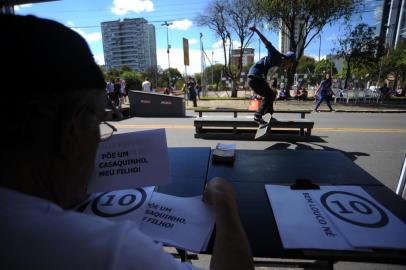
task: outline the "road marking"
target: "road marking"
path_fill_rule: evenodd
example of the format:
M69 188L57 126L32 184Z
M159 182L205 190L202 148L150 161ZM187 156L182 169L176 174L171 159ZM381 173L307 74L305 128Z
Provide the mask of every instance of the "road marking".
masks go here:
M328 132L348 132L369 133L406 133L406 128L332 128L326 127L328 128L313 128L313 131ZM115 127L119 129L153 129L157 128L174 129L192 129L196 128L192 125L167 124L116 124Z
M316 131L335 132L349 132L368 133L406 133L406 129L402 128L315 128L312 130Z
M192 125L184 125L158 124L143 124L145 125L139 124L141 125L135 124L121 124L115 125L113 124L116 128L121 129L131 129L135 128L136 129L153 128L157 128L176 129L194 129L194 126Z

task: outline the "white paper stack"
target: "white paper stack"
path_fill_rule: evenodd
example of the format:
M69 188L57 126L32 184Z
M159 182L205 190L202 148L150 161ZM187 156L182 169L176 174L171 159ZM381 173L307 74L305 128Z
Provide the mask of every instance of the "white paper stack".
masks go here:
M266 191L273 211L284 248L289 249L318 249L341 250L365 250L377 248L396 249L406 249L406 224L379 203L361 188L357 186L321 186L319 190L292 190L289 186L271 185L265 185Z
M196 252L206 251L214 226L214 213L210 206L202 202L201 196L185 198L172 196L159 193L153 191L154 187L142 188L122 190L94 194L85 202L78 207L78 211L88 214L104 217L113 220L130 220L144 233L148 235L156 241L172 246Z

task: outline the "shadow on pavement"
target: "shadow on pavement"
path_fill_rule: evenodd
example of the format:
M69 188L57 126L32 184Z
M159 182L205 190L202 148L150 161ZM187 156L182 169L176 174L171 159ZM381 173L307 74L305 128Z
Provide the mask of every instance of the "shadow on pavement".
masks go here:
M314 143L310 143L306 144L295 142L288 142L290 143L285 142L277 143L265 149L266 150L289 150L293 151L300 150L315 150L319 151L321 150L334 151L338 151L342 153L352 160L353 161L355 161L358 157L363 156L369 156L371 155L366 153L360 152L348 152L335 148L327 146ZM293 145L297 146L293 149L289 148ZM314 145L315 147L311 146Z

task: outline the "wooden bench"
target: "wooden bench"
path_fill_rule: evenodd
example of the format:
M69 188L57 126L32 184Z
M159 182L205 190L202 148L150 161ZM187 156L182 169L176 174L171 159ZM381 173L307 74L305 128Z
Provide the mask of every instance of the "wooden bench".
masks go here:
M204 112L205 113L232 113L234 114L234 118L237 118L238 113L253 113L257 112L255 110L241 109L229 109L226 108L222 109L199 109L193 110L200 115L198 117L202 117ZM309 114L313 111L311 110L276 110L275 109L274 114L285 113L295 114L297 113L301 115L301 119L305 119L305 114Z
M256 122L251 119L247 118L211 118L208 117L204 118L198 118L194 120L195 131L196 131L195 137L198 138L205 137L201 135L210 133L211 134L232 134L237 135L245 133L255 134L259 126ZM271 121L269 125L272 130L272 134L276 131L280 134L284 134L289 135L293 133L302 137L307 137L311 136L311 131L314 126L314 122L306 119L298 119L294 120L275 120Z

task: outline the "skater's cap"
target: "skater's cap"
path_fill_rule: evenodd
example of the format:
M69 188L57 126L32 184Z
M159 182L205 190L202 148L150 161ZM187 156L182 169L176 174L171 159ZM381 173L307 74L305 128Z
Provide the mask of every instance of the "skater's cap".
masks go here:
M296 53L292 51L288 51L285 55L285 59L287 59L292 61L296 61Z

